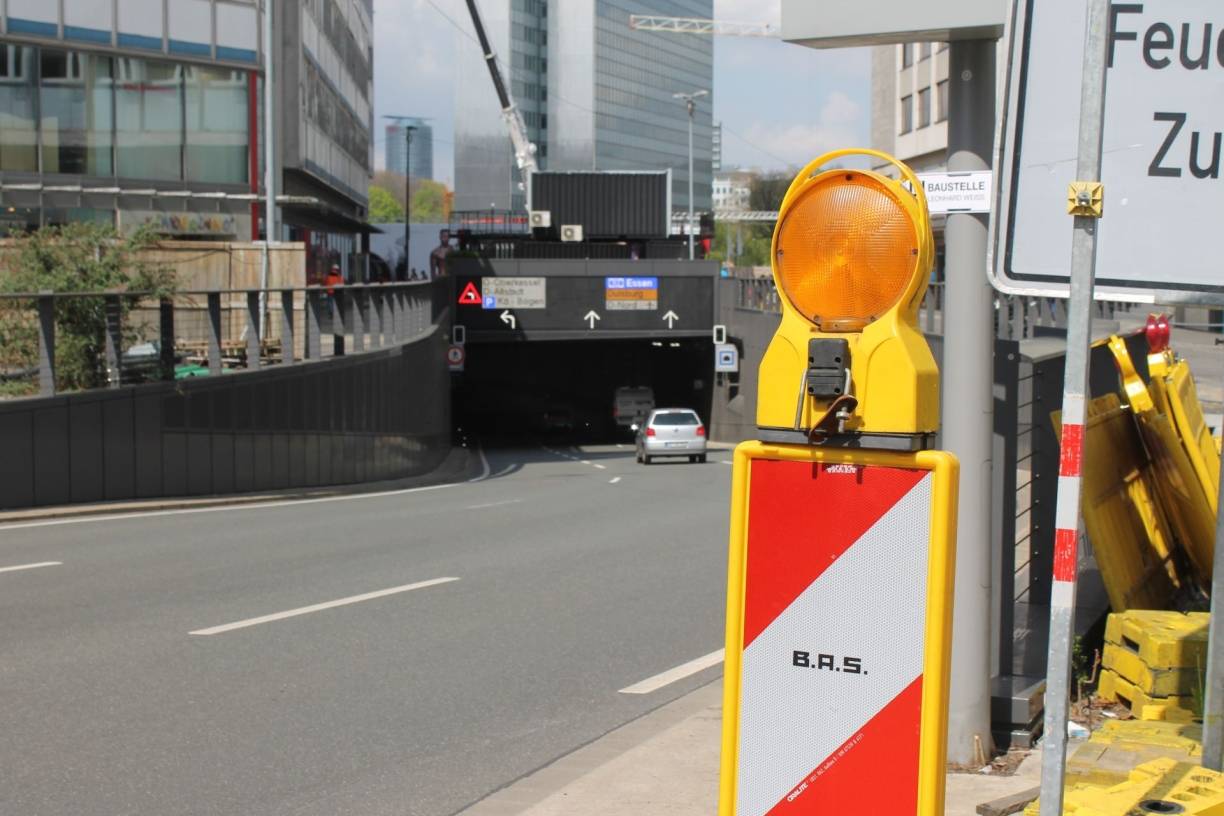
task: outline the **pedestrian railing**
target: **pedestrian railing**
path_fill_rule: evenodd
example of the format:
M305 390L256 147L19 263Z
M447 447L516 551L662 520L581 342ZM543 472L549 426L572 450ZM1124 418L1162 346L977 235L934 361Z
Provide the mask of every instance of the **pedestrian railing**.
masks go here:
M0 377L9 396L50 396L62 390L109 388L147 381L170 380L297 363L391 347L426 335L437 321L447 299L438 295L448 282L434 281L278 288L181 291L162 297L140 292L0 293L0 338L6 347L0 362ZM70 365L75 376L65 377Z

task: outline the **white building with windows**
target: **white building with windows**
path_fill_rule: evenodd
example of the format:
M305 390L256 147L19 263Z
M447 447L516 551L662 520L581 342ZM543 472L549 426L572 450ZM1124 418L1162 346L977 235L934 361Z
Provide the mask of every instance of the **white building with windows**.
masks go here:
M749 209L749 199L753 175L750 171L737 170L733 171L715 173L713 177L712 192L713 209L717 211L737 211Z

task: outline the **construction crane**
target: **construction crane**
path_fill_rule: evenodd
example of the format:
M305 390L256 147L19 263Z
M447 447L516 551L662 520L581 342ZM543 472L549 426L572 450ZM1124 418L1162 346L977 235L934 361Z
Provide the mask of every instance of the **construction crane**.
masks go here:
M633 14L629 19L629 27L634 30L673 33L775 38L779 37L779 32L772 24L765 23L734 22L706 19Z
M499 69L496 56L488 40L475 0L465 0L477 35L484 59L493 82L502 110L502 116L508 130L513 147L517 166L523 176L525 186L529 184L530 174L539 170L536 158L537 147L530 139L521 113L514 102Z

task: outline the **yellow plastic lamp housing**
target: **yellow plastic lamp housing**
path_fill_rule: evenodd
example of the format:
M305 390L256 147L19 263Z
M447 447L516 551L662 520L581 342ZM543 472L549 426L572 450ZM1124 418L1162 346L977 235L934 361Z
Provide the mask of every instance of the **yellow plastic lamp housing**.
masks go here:
M901 196L913 197L872 173L830 171L802 187L778 223L775 253L778 285L789 302L817 328L832 332L858 331L897 304L912 285L919 254L917 227Z
M839 414L837 433L919 437L937 431L939 414L938 370L916 321L934 261L934 241L922 186L911 169L886 154L863 148L831 152L809 163L792 182L782 202L771 248L774 280L781 297L782 319L761 363L756 423L769 441L798 441L826 433L831 412ZM849 354L850 401L807 388L810 376L819 362L821 339L842 341ZM900 178L860 169L821 169L849 155L870 156L875 164L893 164ZM894 439L881 446L900 444Z

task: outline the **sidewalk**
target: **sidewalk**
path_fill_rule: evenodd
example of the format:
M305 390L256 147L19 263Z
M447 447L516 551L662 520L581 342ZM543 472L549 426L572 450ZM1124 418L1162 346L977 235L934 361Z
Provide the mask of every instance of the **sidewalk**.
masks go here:
M495 793L462 812L463 816L618 816L713 816L717 813L722 683L719 679L619 729ZM948 774L946 816L975 816L978 804L1037 787L1040 775L1040 754L1037 750L1027 757L1014 776L1006 777L977 774Z

